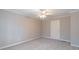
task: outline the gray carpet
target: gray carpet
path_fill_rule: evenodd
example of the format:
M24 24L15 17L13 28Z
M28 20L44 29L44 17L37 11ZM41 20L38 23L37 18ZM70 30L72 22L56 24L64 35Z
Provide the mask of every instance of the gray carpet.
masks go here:
M27 42L25 42L25 43L14 46L8 48L2 49L5 50L78 50L79 48L70 46L70 43L62 41L51 39L39 38L41 39L37 39Z

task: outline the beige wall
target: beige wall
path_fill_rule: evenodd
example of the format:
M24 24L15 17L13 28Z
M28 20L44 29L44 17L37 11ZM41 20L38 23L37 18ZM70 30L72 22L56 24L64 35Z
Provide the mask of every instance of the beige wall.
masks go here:
M50 37L53 39L60 39L60 20L52 20L50 23Z
M79 48L79 13L73 13L71 16L71 45L76 46L78 46Z
M42 37L50 37L50 20L42 20Z
M42 37L49 37L49 39L51 35L49 34L51 34L50 29L51 31L50 25L51 27L51 22L54 20L60 20L60 40L69 41L70 41L70 16L65 16L61 17L55 17L49 18L46 20L42 22L44 22L43 25L43 34L44 36ZM53 38L52 37L52 39L53 39Z
M60 18L60 39L66 41L70 42L70 36L71 30L70 32L71 28L70 30L71 26L70 23L71 19L70 16L66 16L68 17L64 17Z
M28 41L33 38L39 37L41 30L40 26L41 27L40 23L41 25L41 21L39 20L32 19L25 17L21 15L19 15L12 13L1 10L0 11L0 47L6 46L17 42L24 41Z
M48 18L45 20L43 20L42 27L43 25L43 29L41 30L43 30L42 35L43 33L43 37L50 38L51 35L49 34L51 33L50 30L51 29L50 26L52 20L60 20L60 40L62 40L66 41L71 42L71 45L79 47L79 25L78 27L79 23L79 13L72 13L71 15L58 17L54 17Z

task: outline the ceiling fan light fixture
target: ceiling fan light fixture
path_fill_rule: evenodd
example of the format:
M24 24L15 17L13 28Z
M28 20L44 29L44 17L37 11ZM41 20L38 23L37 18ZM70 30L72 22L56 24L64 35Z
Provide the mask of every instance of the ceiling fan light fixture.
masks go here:
M46 18L46 15L40 15L40 18L44 18L42 19Z
M45 18L49 15L51 15L53 14L49 11L51 10L45 9L40 9L40 18Z

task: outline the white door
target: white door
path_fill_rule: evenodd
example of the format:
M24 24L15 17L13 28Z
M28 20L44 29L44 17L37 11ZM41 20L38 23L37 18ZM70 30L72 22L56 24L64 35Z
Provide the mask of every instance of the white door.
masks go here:
M60 21L58 20L52 20L51 23L51 30L50 28L51 38L54 39L60 39Z

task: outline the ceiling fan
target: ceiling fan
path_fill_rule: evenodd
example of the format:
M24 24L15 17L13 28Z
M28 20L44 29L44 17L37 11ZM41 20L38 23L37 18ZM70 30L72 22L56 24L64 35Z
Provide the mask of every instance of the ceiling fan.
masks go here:
M52 15L52 11L48 9L40 9L39 17L44 19L45 18L49 15Z

